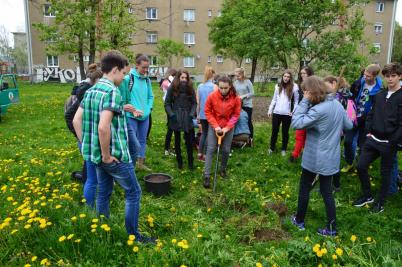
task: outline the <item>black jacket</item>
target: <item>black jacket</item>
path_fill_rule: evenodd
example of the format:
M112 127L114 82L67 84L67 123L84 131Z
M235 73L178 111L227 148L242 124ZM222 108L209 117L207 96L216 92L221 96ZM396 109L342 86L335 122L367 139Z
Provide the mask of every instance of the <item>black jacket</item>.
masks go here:
M374 98L373 102L373 106L371 110L368 114L366 122L366 129L369 133L373 134L376 138L384 140L389 140L393 144L398 144L402 143L402 89L400 89L393 93L387 100L386 97L389 90L383 90L378 93Z

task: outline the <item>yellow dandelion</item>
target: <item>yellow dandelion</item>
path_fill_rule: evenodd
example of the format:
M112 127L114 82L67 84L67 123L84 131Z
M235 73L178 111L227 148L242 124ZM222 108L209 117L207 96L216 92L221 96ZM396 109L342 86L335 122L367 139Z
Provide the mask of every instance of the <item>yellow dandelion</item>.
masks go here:
M24 267L31 267L31 264L25 264Z
M174 244L178 243L177 242L177 239L173 239L170 241Z
M74 234L69 234L71 235L68 235L67 239L70 240L74 237Z
M71 217L71 221L73 221L73 222L77 220L77 218L78 217L75 216Z
M96 232L96 229L91 229L91 232L94 233Z
M81 239L77 239L73 242L78 243L82 242L81 241Z
M323 255L327 254L327 249L326 248L322 248L321 251Z
M23 227L26 229L27 229L31 228L31 224L27 224Z
M61 205L56 205L55 208L57 209L59 209L63 206Z
M179 266L181 267L187 267L187 265L183 264L181 265Z
M64 234L63 236L59 237L58 241L59 239L59 242L61 242L65 241L66 237Z
M263 265L259 262L257 262L256 265L256 267L262 267Z
M138 246L134 246L133 248L133 252L137 253L139 251L139 247Z
M86 216L86 214L80 214L79 217L81 218L85 218Z
M372 242L372 238L370 237L368 237L366 238L367 242Z
M95 218L93 220L92 218L92 223L96 223L100 220L96 218Z
M352 235L350 239L352 242L355 242L357 238L355 235Z
M320 244L315 244L313 248L313 252L316 253L320 250Z
M317 257L320 257L320 259L323 255L322 251L320 250L319 249L316 253Z
M343 254L343 249L339 248L336 249L336 253L338 256L342 256Z
M132 240L127 240L127 244L128 246L132 246L134 243L134 241Z
M11 234L13 234L19 231L17 229L13 229L11 232Z
M92 224L91 227L93 229L95 229L99 226L96 224Z
M197 234L197 238L202 238L204 236L201 234Z
M32 262L35 262L37 260L37 256L33 256L31 259Z
M135 235L129 235L129 240L134 241L135 239Z
M49 266L50 265L50 261L46 258L42 260L41 259L40 265L44 265Z

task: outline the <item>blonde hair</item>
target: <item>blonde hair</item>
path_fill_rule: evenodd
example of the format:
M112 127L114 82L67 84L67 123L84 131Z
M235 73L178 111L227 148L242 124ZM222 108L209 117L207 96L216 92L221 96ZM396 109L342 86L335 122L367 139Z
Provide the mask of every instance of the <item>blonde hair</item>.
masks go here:
M380 72L381 69L380 68L378 64L371 64L369 65L364 69L368 72L374 75L375 76L377 76Z
M236 68L235 71L235 73L240 73L242 76L242 80L246 79L245 78L245 72L244 68L240 67L241 68Z
M204 75L204 83L206 82L214 77L215 73L214 69L210 66L205 66Z

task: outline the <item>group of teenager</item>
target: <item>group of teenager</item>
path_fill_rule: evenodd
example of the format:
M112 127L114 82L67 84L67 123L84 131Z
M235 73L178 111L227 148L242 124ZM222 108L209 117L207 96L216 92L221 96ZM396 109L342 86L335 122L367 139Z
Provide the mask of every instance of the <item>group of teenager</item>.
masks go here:
M362 206L374 202L371 194L368 167L377 157L381 157L382 184L378 199L371 209L375 212L381 212L391 183L391 171L395 165L397 145L402 136L402 95L400 91L401 67L397 64L387 64L382 71L389 87L380 91L379 66L369 65L357 83L349 90L346 81L341 77L328 76L324 79L314 76L311 67L305 67L301 70L300 85L295 84L292 72L286 69L276 87L267 115L272 118L272 130L269 154L274 153L280 125L282 125L282 156L286 155L290 127L296 128L296 146L289 160L294 163L303 150L302 167L297 213L290 220L300 229L304 229L304 221L311 189L318 179L326 208L328 222L325 228L319 230L320 234L332 236L336 234L336 215L333 188L340 189L340 178L341 138L344 138L346 163L345 170L350 171L355 156L356 144L360 147L357 168L363 191L362 197L355 201L354 206ZM86 172L84 195L88 205L96 208L98 213L108 217L110 198L115 181L125 190L125 223L128 234L134 234L139 242L154 242L154 238L144 236L138 232L138 219L140 206L141 190L136 177L135 168L150 170L145 164L146 144L154 98L151 81L148 76L149 58L141 54L135 58L135 67L131 69L127 58L118 51L110 51L103 56L99 65L93 65L88 72L86 81L82 82L77 91L78 98L72 122L69 127L77 137L79 147L84 159ZM174 133L174 150L178 168L183 168L183 159L181 151L181 132L183 132L187 153L188 168L194 169L195 126L200 130L197 159L205 162L203 174L203 184L205 188L210 188L211 167L219 136L223 136L221 147L222 156L219 173L225 179L231 147L237 124L239 129L246 128L247 136L247 144L253 144L253 128L252 119L254 90L251 82L246 78L244 68L235 69L235 83L227 75L217 76L211 66L206 66L203 81L195 91L189 71L170 69L160 84L163 94L164 107L167 118L167 131L165 141L165 155L171 155L170 144Z

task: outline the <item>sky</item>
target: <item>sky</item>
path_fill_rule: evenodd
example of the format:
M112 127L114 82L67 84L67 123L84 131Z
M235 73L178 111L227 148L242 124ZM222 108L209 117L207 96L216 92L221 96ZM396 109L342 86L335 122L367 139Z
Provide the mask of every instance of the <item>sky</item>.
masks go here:
M23 2L26 0L0 0L0 26L4 25L6 29L10 32L21 31L25 31L25 22L24 7ZM396 20L402 25L402 0L399 0L398 3L396 16Z

